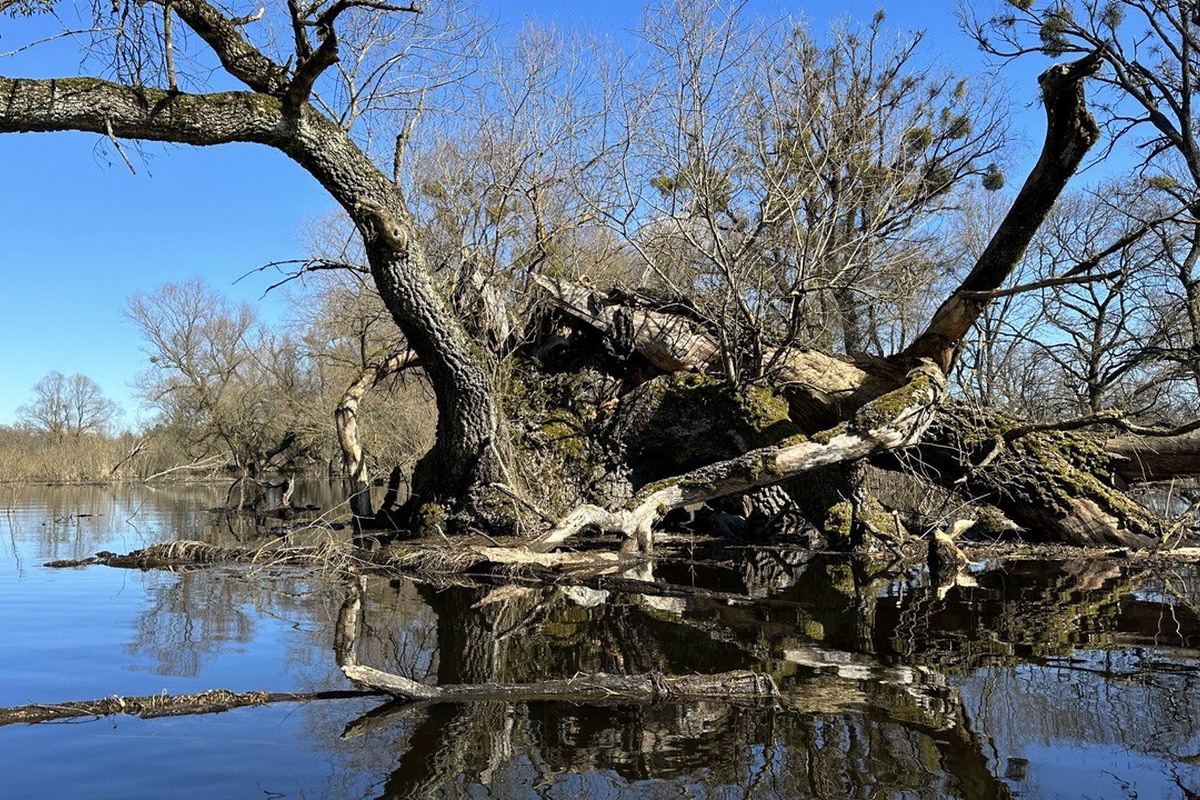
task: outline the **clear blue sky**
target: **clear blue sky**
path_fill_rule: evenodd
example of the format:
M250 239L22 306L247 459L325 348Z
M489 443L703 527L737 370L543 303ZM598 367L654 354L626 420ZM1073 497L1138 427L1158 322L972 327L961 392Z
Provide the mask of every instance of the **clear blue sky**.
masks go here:
M15 422L17 406L29 399L31 386L50 370L89 375L125 409L129 423L144 415L130 391L130 382L145 363L134 331L121 312L130 293L198 275L233 298L253 302L267 320L279 317L284 296L259 299L271 278L255 274L234 285L237 278L267 262L303 256L301 233L306 224L334 207L319 185L279 153L261 147L230 145L207 149L151 146L149 162L137 162L137 175L120 163L106 164L96 156L96 136L76 134L6 134L0 142L0 425ZM982 57L954 26L954 0L780 3L751 1L750 6L765 13L785 12L806 17L818 31L832 18L847 15L865 21L881 6L887 11L890 26L927 31L925 55L940 58L959 74L973 74L984 67ZM480 1L481 7L507 25L535 18L624 36L640 23L642 3L624 0L564 4L545 0ZM77 59L68 48L50 47L0 61L0 74L11 77L77 74ZM1032 65L1010 75L1019 103L1036 97ZM26 22L0 19L0 53L11 47L13 28ZM1041 137L1040 120L1032 115L1033 141Z

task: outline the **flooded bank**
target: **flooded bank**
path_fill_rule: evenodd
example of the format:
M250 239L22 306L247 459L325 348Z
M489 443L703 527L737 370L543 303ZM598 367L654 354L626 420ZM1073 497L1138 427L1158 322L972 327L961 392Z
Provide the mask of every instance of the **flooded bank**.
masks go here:
M147 720L123 717L0 727L0 797L382 798L423 797L928 797L1187 797L1200 790L1200 700L1193 689L1200 663L1200 570L1190 565L1150 569L1117 561L987 560L942 596L919 572L890 562L792 551L729 548L717 553L675 553L633 576L695 588L687 597L592 586L430 585L370 576L365 582L356 652L359 662L432 684L523 683L592 673L681 675L750 669L773 677L781 696L761 701L570 702L532 699L420 705L361 698L278 704L211 715ZM0 706L209 689L311 692L350 688L334 661L334 629L346 589L303 571L246 566L146 572L95 566L54 571L41 564L172 539L196 539L223 546L244 545L253 532L207 511L224 499L217 489L5 487L0 492ZM334 495L308 486L302 501L328 506Z

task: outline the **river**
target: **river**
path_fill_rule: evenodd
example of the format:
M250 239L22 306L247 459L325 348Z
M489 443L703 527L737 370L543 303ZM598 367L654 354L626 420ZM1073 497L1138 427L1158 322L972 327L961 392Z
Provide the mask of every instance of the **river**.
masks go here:
M1200 791L1200 570L1193 566L1149 570L1120 562L1007 560L973 565L970 579L939 597L917 570L904 571L882 559L857 559L792 551L729 548L714 562L675 557L643 569L639 576L754 598L666 597L574 586L508 588L367 578L357 652L359 662L432 683L533 681L591 672L688 674L747 668L772 675L784 694L781 703L663 702L651 703L484 702L412 707L364 697L242 708L218 714L145 720L128 716L0 727L0 798L402 798L406 797L587 798L1186 798ZM42 564L174 539L196 539L226 546L250 543L253 530L207 511L224 500L221 489L198 487L5 487L0 495L0 706L210 689L310 692L350 688L334 661L333 631L345 589L320 575L259 564L152 572L95 566L55 569ZM296 499L328 507L334 500L330 487L305 486Z

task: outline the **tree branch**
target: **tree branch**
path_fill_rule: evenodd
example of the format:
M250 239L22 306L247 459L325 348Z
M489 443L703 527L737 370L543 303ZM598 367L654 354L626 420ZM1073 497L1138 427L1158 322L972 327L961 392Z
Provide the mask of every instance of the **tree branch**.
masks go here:
M286 70L245 40L238 28L238 23L245 24L248 20L234 20L203 0L149 0L174 11L186 25L200 37L215 53L228 73L256 91L274 95L282 94L287 85Z
M971 298L968 293L992 292L1000 287L1020 261L1029 243L1086 154L1099 137L1099 129L1085 104L1083 81L1101 66L1101 54L1098 50L1074 62L1052 66L1039 76L1047 118L1047 133L1041 154L1001 224L971 271L937 310L925 331L901 353L904 357L933 359L946 373L951 368L960 343L982 312L988 301Z

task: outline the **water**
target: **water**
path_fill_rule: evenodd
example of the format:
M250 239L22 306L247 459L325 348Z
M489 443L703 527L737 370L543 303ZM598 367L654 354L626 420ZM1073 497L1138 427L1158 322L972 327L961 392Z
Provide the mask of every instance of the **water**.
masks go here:
M943 597L885 562L779 552L727 550L716 565L673 560L654 565L658 579L756 598L749 603L704 596L664 598L582 587L530 587L496 596L490 587L422 585L373 577L366 582L358 652L360 662L431 682L527 682L588 672L685 674L747 668L772 674L786 695L780 704L697 702L583 705L565 702L483 703L414 707L361 698L278 704L211 715L148 720L122 717L0 727L0 798L398 798L404 797L769 798L1186 798L1200 791L1200 615L1200 572L1194 566L1148 570L1115 563L1013 561L985 566ZM181 537L230 546L250 540L251 531L205 511L224 499L219 489L46 488L0 488L0 706L216 688L304 692L350 688L334 662L333 629L345 589L304 573L246 567L147 572L101 567L48 569L41 563ZM330 505L329 490L309 486L301 501Z

